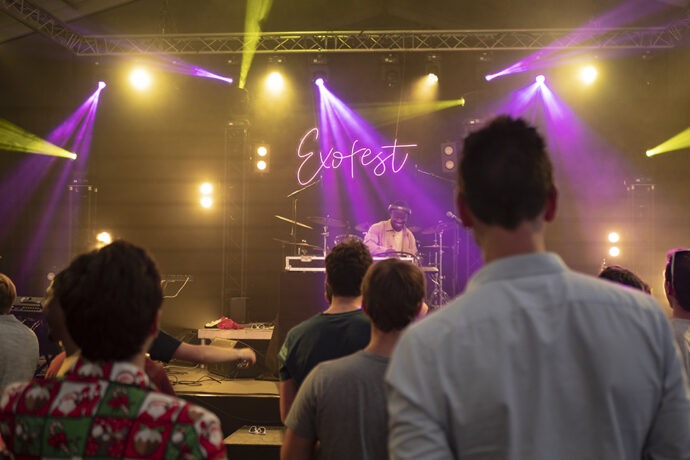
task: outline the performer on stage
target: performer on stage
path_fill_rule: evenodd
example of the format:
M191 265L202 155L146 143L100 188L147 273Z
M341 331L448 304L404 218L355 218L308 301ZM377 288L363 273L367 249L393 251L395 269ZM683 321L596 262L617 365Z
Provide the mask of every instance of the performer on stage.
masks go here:
M398 252L403 252L416 255L417 251L415 238L413 234L406 226L409 215L411 215L411 210L405 201L398 200L389 205L388 208L390 219L373 224L365 235L364 243L369 249L373 256L380 256Z

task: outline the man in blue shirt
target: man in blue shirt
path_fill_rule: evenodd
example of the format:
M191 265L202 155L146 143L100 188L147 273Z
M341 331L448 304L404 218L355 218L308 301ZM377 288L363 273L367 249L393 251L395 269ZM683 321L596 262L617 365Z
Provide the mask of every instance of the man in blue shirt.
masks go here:
M389 417L389 450L391 458L536 459L577 459L690 458L690 402L667 318L651 296L570 271L556 254L546 252L544 240L545 224L555 218L557 199L551 163L539 133L523 121L503 116L466 138L460 167L457 202L462 223L472 230L486 265L472 277L464 294L443 309L410 327L398 341L386 376Z

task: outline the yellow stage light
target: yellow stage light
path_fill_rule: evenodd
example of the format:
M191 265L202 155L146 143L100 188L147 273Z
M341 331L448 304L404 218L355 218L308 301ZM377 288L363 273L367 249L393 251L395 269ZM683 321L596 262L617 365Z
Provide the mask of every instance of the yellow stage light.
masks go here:
M590 85L597 79L598 73L597 69L593 66L589 65L589 66L584 67L580 70L579 75L580 80L586 85Z
M437 84L438 82L438 76L434 73L429 73L426 80L429 85Z
M205 196L200 199L200 205L204 208L208 209L212 207L213 203L213 199L209 196Z
M282 92L284 88L284 80L282 76L279 72L273 72L267 77L266 81L267 89L271 92L275 94Z
M620 235L616 232L611 232L608 234L608 238L609 242L614 243L618 243L616 242L620 241Z
M257 155L261 157L265 157L268 153L268 150L266 146L259 146L257 149Z
M200 192L204 195L210 195L213 191L213 185L210 183L206 182L201 184L200 188Z
M618 257L620 254L620 250L618 247L614 246L612 246L609 250L609 255L612 257Z
M150 73L146 70L142 68L135 68L130 74L129 79L134 88L140 91L143 91L147 89L151 86L152 80Z
M108 232L104 231L100 233L99 233L96 238L98 242L102 245L107 245L111 243L112 242L112 238L110 234Z
M263 160L259 160L256 164L256 168L260 171L265 171L267 168L267 162Z

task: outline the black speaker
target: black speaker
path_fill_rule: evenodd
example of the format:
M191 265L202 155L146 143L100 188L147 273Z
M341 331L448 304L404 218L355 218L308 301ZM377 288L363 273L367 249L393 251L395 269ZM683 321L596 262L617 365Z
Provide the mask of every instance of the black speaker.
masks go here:
M324 296L326 272L314 272L284 271L281 275L279 311L276 320L276 326L268 347L266 358L266 366L269 374L277 378L279 365L277 356L289 330L303 321L327 309L328 304Z

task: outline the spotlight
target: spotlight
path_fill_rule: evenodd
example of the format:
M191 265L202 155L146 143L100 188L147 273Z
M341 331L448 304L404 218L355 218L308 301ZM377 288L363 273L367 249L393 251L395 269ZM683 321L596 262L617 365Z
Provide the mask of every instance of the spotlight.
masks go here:
M445 173L454 173L457 169L457 163L456 159L457 155L457 144L454 142L448 142L441 144L441 159L442 171Z
M263 173L268 172L269 167L270 163L270 145L263 143L254 145L254 154L252 160L255 166L255 171Z
M203 208L208 209L212 207L213 203L213 199L209 196L205 196L200 199L200 204Z
M620 242L620 235L616 232L610 232L608 235L608 241L612 243L617 243L619 240Z
M321 77L319 77L315 79L314 82L316 86L323 87L325 82L324 83L324 79Z
M137 90L142 91L148 89L150 86L152 81L151 76L148 71L142 68L137 68L132 71L129 78L131 83Z
M540 84L544 84L545 80L545 76L543 75L537 75L535 79L536 83L542 85Z
M612 257L618 257L620 254L620 250L618 247L614 246L612 246L609 250L609 255Z
M112 238L110 234L109 233L104 231L104 232L99 233L96 238L99 244L104 245L102 246L107 245L111 243L112 242Z
M425 72L427 75L427 84L432 85L437 84L439 79L441 68L441 59L440 55L434 54L430 54L426 56Z
M101 90L105 88L106 87L106 83L103 81L99 81L98 84L98 89Z
M213 191L213 186L211 183L205 182L206 183L202 183L200 187L200 191L202 195L210 195Z
M284 86L284 80L282 76L279 72L275 71L268 75L266 82L266 84L269 91L275 94L279 93L283 90Z
M580 80L586 85L591 85L596 79L598 75L598 71L595 67L590 65L585 67L580 70L579 75Z

